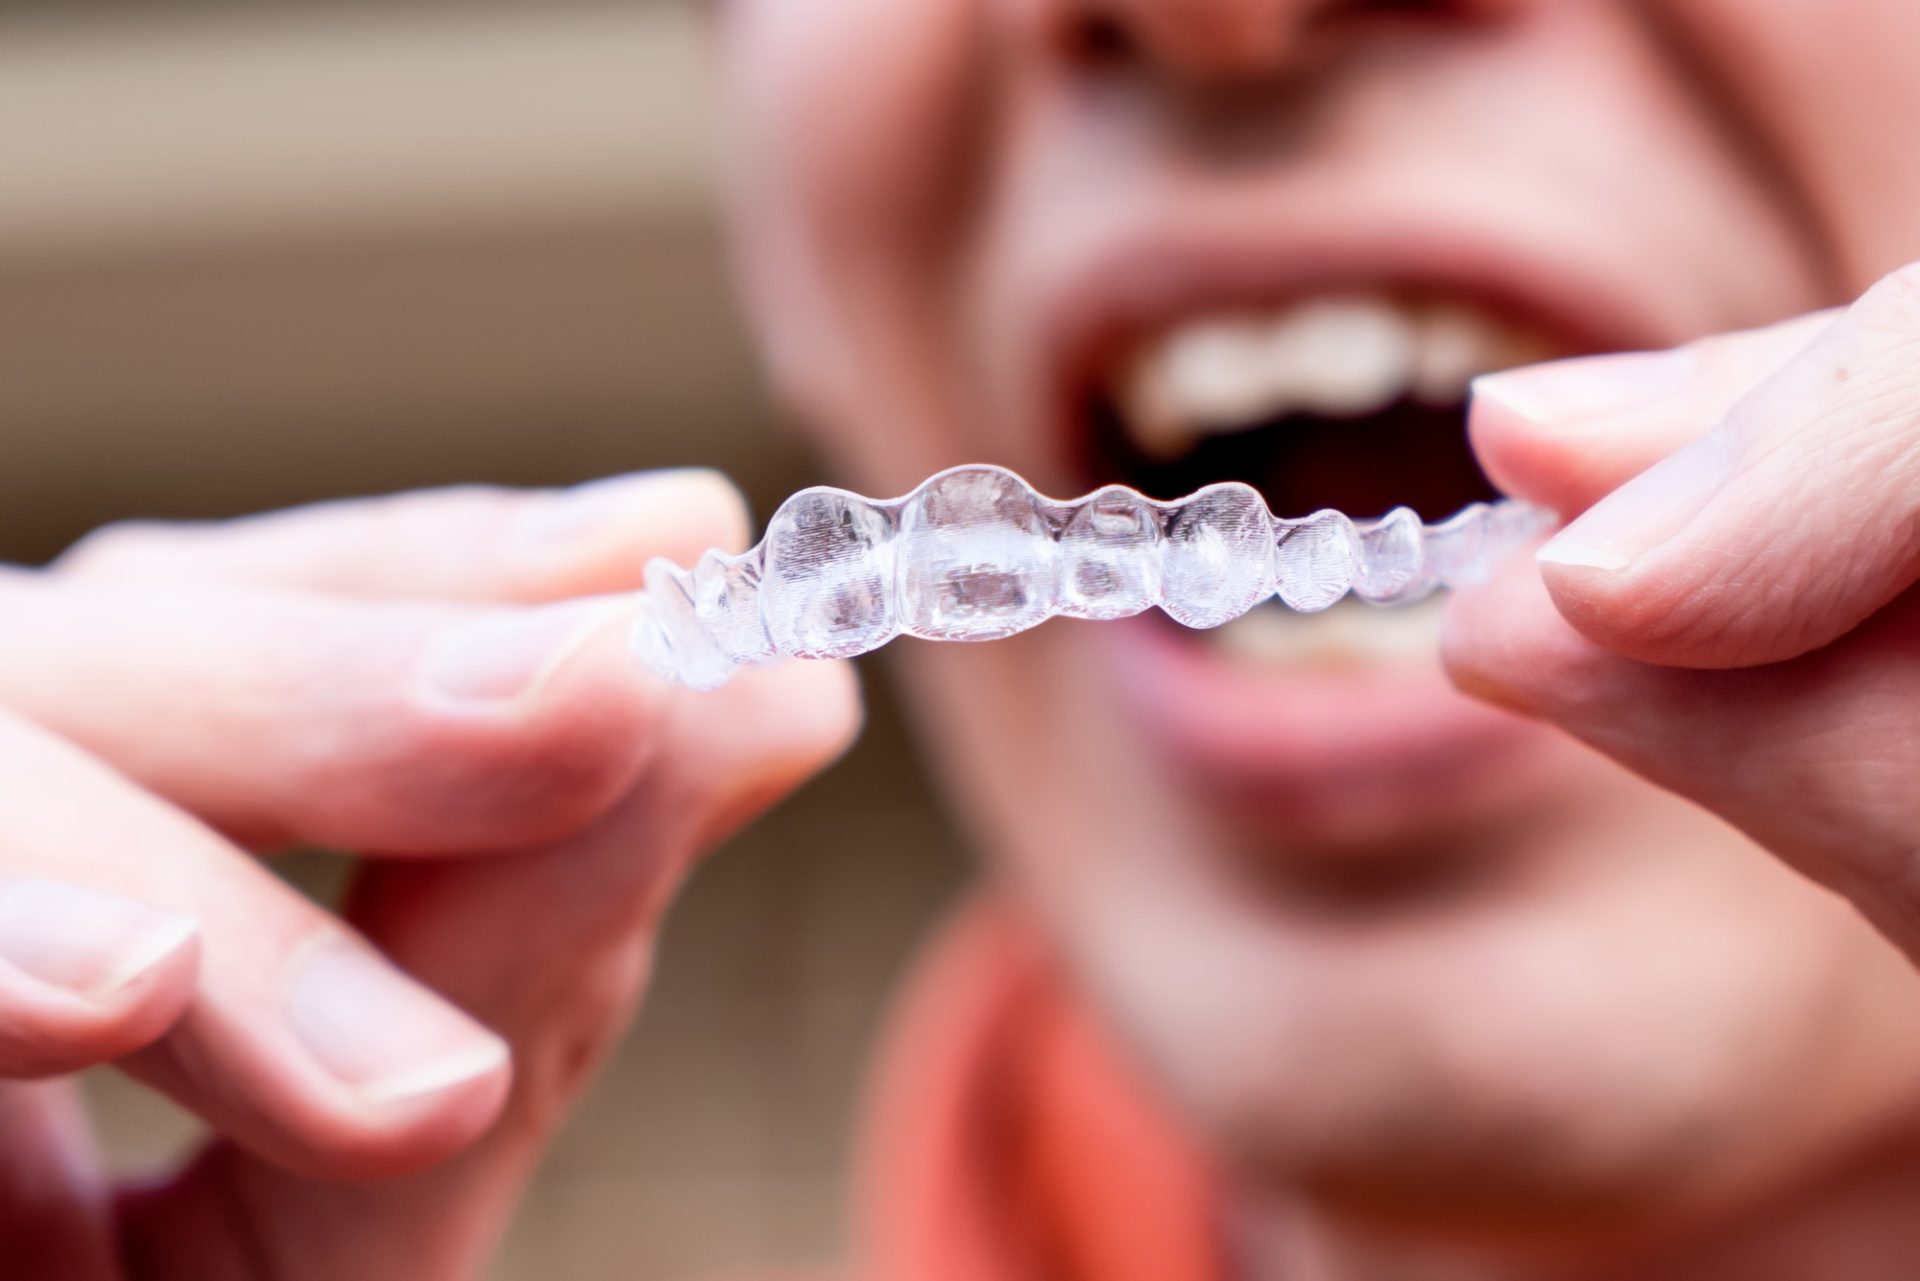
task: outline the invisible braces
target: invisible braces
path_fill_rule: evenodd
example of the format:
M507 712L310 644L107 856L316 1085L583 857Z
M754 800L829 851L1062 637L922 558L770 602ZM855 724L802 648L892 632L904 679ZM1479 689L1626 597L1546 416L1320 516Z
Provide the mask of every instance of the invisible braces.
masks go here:
M846 657L868 652L903 634L944 641L982 641L1010 636L1057 615L1089 619L1125 618L1155 606L1192 629L1219 627L1274 595L1296 611L1321 611L1349 592L1378 605L1414 601L1438 588L1479 582L1505 554L1552 525L1552 513L1519 502L1474 503L1440 524L1425 527L1408 507L1359 523L1332 509L1296 519L1275 518L1255 489L1240 482L1213 483L1178 501L1157 501L1117 484L1065 503L1042 496L1017 474L995 466L969 465L939 473L902 498L880 501L828 486L802 489L778 507L759 545L737 556L709 550L689 572L661 558L649 563L631 643L642 663L666 679L700 690L721 686L738 666L784 657Z

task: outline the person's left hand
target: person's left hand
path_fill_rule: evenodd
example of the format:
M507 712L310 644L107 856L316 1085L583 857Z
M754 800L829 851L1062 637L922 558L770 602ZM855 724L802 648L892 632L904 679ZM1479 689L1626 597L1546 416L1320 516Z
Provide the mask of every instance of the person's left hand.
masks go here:
M1920 960L1920 557L1920 266L1885 278L1850 308L1657 353L1600 356L1513 371L1480 380L1470 415L1473 446L1500 488L1577 518L1542 549L1452 604L1443 651L1454 681L1468 692L1555 723L1654 781L1715 811L1794 866L1845 895L1911 957Z

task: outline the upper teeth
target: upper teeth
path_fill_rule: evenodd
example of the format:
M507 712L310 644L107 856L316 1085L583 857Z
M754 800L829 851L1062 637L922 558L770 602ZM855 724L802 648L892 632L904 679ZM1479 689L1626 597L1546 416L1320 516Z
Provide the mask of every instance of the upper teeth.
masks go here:
M1381 296L1354 295L1307 299L1266 314L1243 313L1195 319L1168 329L1139 350L1116 391L1125 428L1137 447L1152 457L1178 457L1200 437L1236 431L1290 413L1302 412L1331 417L1360 417L1408 396L1439 405L1464 399L1469 381L1480 374L1546 357L1550 348L1541 336L1469 303L1442 301L1410 302Z

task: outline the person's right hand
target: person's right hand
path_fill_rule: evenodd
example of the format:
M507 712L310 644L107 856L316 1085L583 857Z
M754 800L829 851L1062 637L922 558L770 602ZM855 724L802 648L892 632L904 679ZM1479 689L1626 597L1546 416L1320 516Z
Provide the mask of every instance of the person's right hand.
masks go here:
M0 1250L10 1281L276 1277L433 1280L471 1275L482 1266L532 1165L629 1013L643 983L659 914L694 856L840 752L858 726L858 701L844 665L808 662L748 673L713 695L671 690L641 673L625 649L626 602L645 558L740 543L746 533L738 495L711 473L659 473L547 494L465 489L342 503L215 526L118 526L86 540L47 571L0 571ZM168 1180L116 1193L94 1164L77 1097L59 1075L112 1062L201 1115L214 1133L208 1147ZM246 849L316 844L368 855L340 918L284 887Z

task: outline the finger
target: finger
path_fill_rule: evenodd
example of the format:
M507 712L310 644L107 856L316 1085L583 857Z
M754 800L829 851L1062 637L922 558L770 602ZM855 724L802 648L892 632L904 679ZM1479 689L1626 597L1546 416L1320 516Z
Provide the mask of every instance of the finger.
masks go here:
M1914 582L1920 563L1920 267L1881 281L1783 369L1740 400L1716 429L1643 473L1585 513L1540 552L1542 569L1556 603L1578 629L1613 651L1654 662L1709 668L1761 664L1803 654L1849 631Z
M1710 337L1668 351L1614 353L1546 363L1484 376L1475 381L1467 419L1470 441L1483 470L1502 492L1572 517L1663 458L1706 434L1744 394L1781 368L1833 322L1838 312L1819 312L1760 329Z
M388 1172L440 1158L473 1139L492 1119L506 1090L506 1053L499 1039L397 970L343 927L205 828L127 783L69 745L24 722L0 718L0 811L8 815L0 851L10 883L0 907L0 939L10 940L10 958L40 982L74 987L76 1001L129 990L123 975L134 970L133 991L157 991L140 1030L159 1022L162 1034L119 1062L249 1148L310 1171ZM165 951L154 940L181 937L176 926L152 921L125 901L197 923L198 969L184 943ZM3 1021L32 1028L45 1014L6 1007Z
M1920 593L1911 593L1836 644L1795 660L1759 668L1696 670L1647 664L1615 654L1578 633L1557 611L1538 575L1524 564L1507 567L1490 585L1460 594L1450 606L1442 646L1448 670L1461 689L1524 714L1550 720L1656 783L1707 807L1804 872L1846 895L1914 958L1920 961L1920 799L1911 787L1915 759L1910 710L1920 703L1920 667L1910 659L1920 638Z
M661 686L639 671L624 646L629 602L605 598L521 608L366 603L228 585L71 582L43 573L0 575L0 703L36 720L226 833L258 846L297 840L340 848L401 852L501 849L553 838L582 825L617 800L653 750Z
M192 917L169 912L112 892L16 874L16 862L0 852L0 1078L19 1080L66 1074L123 1057L157 1039L178 1020L193 995L198 969L198 924Z
M263 1165L228 1147L213 1148L180 1181L129 1202L125 1218L133 1251L154 1261L184 1258L179 1242L235 1205L247 1206L262 1269L273 1275L358 1278L363 1281L479 1275L525 1179L624 1024L646 979L656 918L701 843L741 822L838 754L857 729L858 713L850 674L842 664L806 663L748 672L719 693L676 696L672 748L619 808L592 831L550 847L488 859L375 864L355 890L352 917L396 959L510 1038L516 1067L512 1094L499 1124L459 1158L414 1176L373 1186L316 1183ZM161 1267L156 1279L201 1275Z
M739 548L747 536L746 506L737 489L720 474L700 468L615 476L559 491L524 491L472 486L344 500L223 522L189 523L132 522L109 526L84 538L54 564L60 574L137 582L217 579L377 598L433 597L491 601L542 601L634 589L646 558L661 554L689 566L707 547Z

